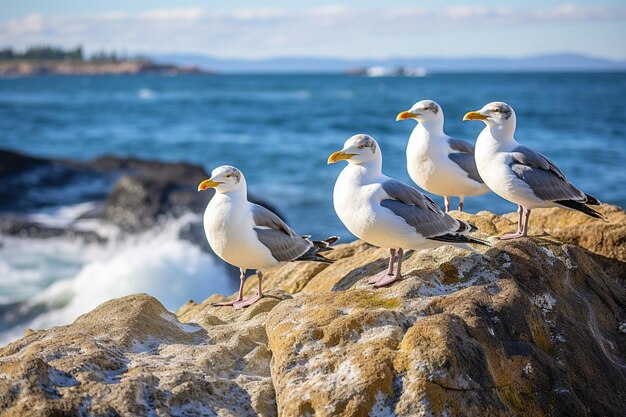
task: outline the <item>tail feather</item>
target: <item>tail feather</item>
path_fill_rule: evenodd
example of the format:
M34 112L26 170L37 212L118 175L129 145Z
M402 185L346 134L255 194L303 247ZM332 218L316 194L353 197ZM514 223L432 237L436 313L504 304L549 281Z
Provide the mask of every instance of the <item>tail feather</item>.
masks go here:
M591 217L607 221L606 217L592 208L587 205L588 204L597 205L601 203L593 197L587 196L592 198L591 202L584 203L579 201L571 200L559 200L554 202L558 204L571 209L579 211Z
M308 251L294 261L313 261L327 263L333 263L335 260L328 259L319 253L322 252L329 251L333 249L331 245L338 241L340 237L332 236L321 241L311 241L312 245ZM308 241L308 237L303 237L306 238Z
M317 250L317 252L322 252L335 249L330 246L337 242L340 238L337 236L331 236L321 241L317 241L313 240L312 242L314 246Z

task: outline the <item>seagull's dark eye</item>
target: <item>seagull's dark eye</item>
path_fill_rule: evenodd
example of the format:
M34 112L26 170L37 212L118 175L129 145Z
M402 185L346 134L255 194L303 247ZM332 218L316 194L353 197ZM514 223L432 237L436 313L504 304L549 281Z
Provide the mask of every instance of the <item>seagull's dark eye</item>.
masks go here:
M225 179L226 178L228 179L231 178L231 175L226 175Z
M363 144L359 146L359 149L364 149L365 148L365 144L364 146Z
M498 108L496 108L492 110L494 113L499 113L500 111L500 109Z

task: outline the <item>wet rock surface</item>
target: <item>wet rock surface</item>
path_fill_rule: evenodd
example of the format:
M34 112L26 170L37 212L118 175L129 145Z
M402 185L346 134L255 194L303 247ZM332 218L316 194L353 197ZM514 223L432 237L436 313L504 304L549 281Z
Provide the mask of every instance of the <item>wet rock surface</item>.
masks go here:
M621 330L626 321L624 276L623 238L614 234L624 226L624 212L617 207L602 206L610 222L590 222L561 210L534 210L532 237L511 241L492 241L492 246L475 253L448 247L405 254L403 281L375 291L367 285L365 277L386 268L386 251L358 242L342 245L327 256L337 259L331 266L297 262L266 272L267 297L244 311L210 306L225 297L215 294L201 303L188 302L175 313L167 312L152 296L136 295L109 301L69 325L34 332L0 350L0 410L7 416L99 415L350 416L621 416L626 405L626 334ZM499 235L515 228L510 216L452 214L471 221L488 234ZM255 290L256 276L245 284L248 294Z
M167 216L178 216L186 211L201 212L211 195L201 195L196 192L197 183L207 177L207 173L200 167L184 163L169 163L128 158L102 157L91 161L77 161L37 158L9 151L0 151L0 161L2 182L0 186L0 200L4 203L0 210L11 214L31 212L51 207L89 202L102 202L97 212L88 213L91 217L105 219L127 231L141 231L151 227ZM9 235L14 228L4 226L3 231ZM33 221L30 228L45 227ZM3 215L5 224L11 220L11 216ZM21 219L22 224L28 220Z

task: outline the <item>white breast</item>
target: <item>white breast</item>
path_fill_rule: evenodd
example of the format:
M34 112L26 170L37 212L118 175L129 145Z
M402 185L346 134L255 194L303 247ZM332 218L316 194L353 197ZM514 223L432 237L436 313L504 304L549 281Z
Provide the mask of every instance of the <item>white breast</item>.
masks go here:
M479 173L489 188L501 197L516 204L529 208L537 207L541 202L534 194L529 186L517 177L510 167L511 159L510 153L512 149L519 145L517 142L507 143L504 144L493 138L488 128L482 131L477 140L475 151L475 158Z
M260 243L254 230L252 215L248 202L236 202L224 194L216 193L206 208L204 215L204 229L209 244L215 253L223 260L237 267L247 269L264 269L279 264L271 255L269 249Z

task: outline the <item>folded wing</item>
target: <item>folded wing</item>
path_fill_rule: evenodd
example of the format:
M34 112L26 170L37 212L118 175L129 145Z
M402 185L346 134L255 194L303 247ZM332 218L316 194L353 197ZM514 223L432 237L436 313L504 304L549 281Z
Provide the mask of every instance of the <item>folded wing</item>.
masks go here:
M477 182L483 183L483 181L479 174L474 157L474 146L467 142L457 139L449 138L448 143L453 152L448 155L449 159L458 165L462 170L466 172L467 177Z
M510 166L515 175L527 184L538 198L548 201L573 200L575 201L586 202L587 199L585 194L568 181L562 172L554 163L544 156L527 147L519 146L511 154L512 160Z
M290 227L275 214L269 210L261 206L255 204L251 204L252 208L253 220L255 225L254 229L260 242L269 249L273 257L279 261L292 261L297 259L308 252L313 247L313 243L309 240L296 234Z
M445 213L429 198L417 190L399 181L390 179L382 183L383 190L387 193L390 199L383 199L380 205L390 210L397 216L401 217L408 224L414 228L416 232L426 238L434 238L450 234L456 234L472 230L474 228L470 224L455 219Z

